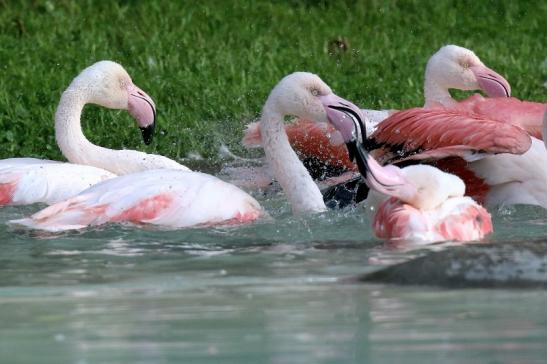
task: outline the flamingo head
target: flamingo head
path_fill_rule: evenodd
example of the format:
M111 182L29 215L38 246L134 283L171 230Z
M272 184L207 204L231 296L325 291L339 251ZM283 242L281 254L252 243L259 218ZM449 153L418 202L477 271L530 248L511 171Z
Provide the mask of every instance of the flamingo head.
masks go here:
M340 131L344 140L352 138L354 131L353 123L355 118L362 118L361 110L355 105L349 101L342 98L333 93L330 87L317 76L317 75L305 72L295 72L283 78L271 93L269 101L274 99L276 109L284 115L290 115L317 122L330 123Z
M152 140L155 125L156 109L154 102L151 97L133 83L132 79L122 66L112 61L100 61L83 70L74 80L68 90L75 89L81 90L85 93L87 102L96 104L107 108L128 110L129 114L135 119L141 131L145 144L149 144Z
M464 90L482 90L490 97L509 97L511 94L511 87L506 79L491 69L485 66L475 53L468 49L454 45L448 45L439 49L429 60L426 69L426 82L433 82L443 87Z

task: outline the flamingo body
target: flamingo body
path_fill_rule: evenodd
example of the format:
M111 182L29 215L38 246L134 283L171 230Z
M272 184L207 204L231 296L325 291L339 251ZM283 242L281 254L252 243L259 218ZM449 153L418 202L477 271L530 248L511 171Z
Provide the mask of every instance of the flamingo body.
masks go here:
M456 175L463 180L466 187L466 195L472 198L480 204L483 205L487 203L487 197L491 189L490 185L482 178L478 176L469 168L469 163L464 159L457 157L450 157L442 159L433 162L432 165L444 172Z
M176 228L249 222L263 215L262 209L256 200L236 187L217 178L203 173L174 170L151 170L118 177L98 184L69 199L53 205L33 215L29 218L15 221L18 224L50 231L59 231L103 224L110 222L126 222L159 225Z
M400 162L407 160L429 160L444 171L454 173L464 180L467 187L468 195L489 206L524 204L538 205L547 208L547 173L544 167L547 163L547 153L541 140L530 136L524 129L511 123L487 119L464 110L440 109L411 109L396 114L384 121L371 138L381 148L376 153L384 163Z
M469 197L457 197L448 199L439 208L423 211L401 201L392 196L381 204L373 220L373 228L377 237L390 240L421 241L431 242L452 240L461 241L468 241L479 240L489 233L493 231L492 222L490 216L486 210Z
M382 167L371 156L367 155L364 170L365 182L373 190L389 197L380 203L373 221L373 228L377 237L390 240L417 241L427 243L450 240L465 241L479 240L489 233L493 231L491 217L487 211L470 197L464 196L465 186L462 180L457 176L443 172L435 167L427 165L413 165L401 169L392 165Z
M47 160L42 163L37 160L29 163L22 161L15 163L8 167L0 162L0 205L22 205L36 203L44 203L51 204L71 197L97 183L116 176L112 173L95 167L65 163L57 163Z
M532 146L524 155L501 154L487 157L469 164L468 168L478 177L483 179L485 183L489 185L489 191L485 197L485 202L487 206L497 206L521 204L537 205L547 209L547 153L543 141L532 137Z

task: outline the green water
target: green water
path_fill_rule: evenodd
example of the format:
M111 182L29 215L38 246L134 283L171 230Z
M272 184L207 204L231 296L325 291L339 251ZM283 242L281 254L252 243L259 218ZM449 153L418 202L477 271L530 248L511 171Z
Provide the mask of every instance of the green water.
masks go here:
M547 252L547 211L535 208L506 209L495 213L496 233L484 244L466 247L445 244L423 249L390 246L372 238L367 217L360 211L330 212L320 216L294 219L280 198L267 202L276 219L248 226L209 230L160 231L123 226L111 226L58 235L31 233L6 226L3 222L34 211L36 207L0 208L0 363L406 363L544 363L547 359L547 291L543 288L504 288L504 269L514 269L519 273L534 268L533 284L547 282L547 276L540 255L523 253L523 245L535 244ZM503 257L504 265L492 259L477 259L501 288L468 288L466 279L485 279L481 277L461 278L459 287L422 285L403 285L359 281L354 278L396 263L412 262L421 257L430 257L440 270L468 258L459 253L440 260L439 253L459 249L477 252L501 245L514 253ZM409 270L418 277L428 276L425 266L419 264ZM512 256L525 257L512 263Z

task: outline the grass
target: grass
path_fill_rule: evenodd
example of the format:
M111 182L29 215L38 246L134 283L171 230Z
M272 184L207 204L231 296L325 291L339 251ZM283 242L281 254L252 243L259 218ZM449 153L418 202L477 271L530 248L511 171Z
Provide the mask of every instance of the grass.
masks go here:
M95 143L112 148L133 148L180 158L193 151L208 157L216 155L220 143L226 143L237 152L243 152L238 143L244 123L257 117L269 91L282 76L299 69L318 73L338 94L366 108L404 108L422 104L423 71L428 57L443 44L457 44L474 50L487 65L506 77L512 85L514 95L520 98L545 102L547 72L544 61L547 56L545 26L547 7L546 1L337 1L159 1L19 1L0 0L0 157L31 156L62 159L54 140L53 116L60 94L81 69L101 59L112 59L124 65L136 83L154 98L159 109L157 137L151 146L145 147L140 141L140 134L127 113L90 106L85 109L83 123L86 135ZM335 46L338 40L347 45L345 50Z

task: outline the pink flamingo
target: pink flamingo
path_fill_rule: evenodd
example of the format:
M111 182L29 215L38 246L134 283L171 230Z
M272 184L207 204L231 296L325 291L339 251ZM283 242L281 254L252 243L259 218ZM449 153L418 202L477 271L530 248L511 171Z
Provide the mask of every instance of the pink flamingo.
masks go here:
M547 157L547 152L542 141L529 135L524 129L511 124L485 119L473 114L457 110L416 108L397 113L384 121L366 143L369 150L374 150L374 154L383 163L403 163L409 160L430 160L441 169L457 174L463 178L467 186L469 195L489 206L520 204L538 205L547 208Z
M91 103L114 109L125 109L135 118L142 131L143 138L146 144L150 143L153 133L156 110L154 103L150 97L133 83L129 75L119 64L109 61L100 61L83 70L63 93L55 115L56 140L63 154L71 163L66 163L30 158L13 158L0 160L0 205L19 205L40 202L50 204L60 201L74 195L95 184L118 175L150 169L167 168L187 170L187 168L165 157L132 150L112 150L92 144L83 134L80 122L81 112L86 103Z
M461 179L451 174L445 173L434 167L427 165L414 165L402 168L391 165L382 167L365 150L357 135L355 122L344 121L335 125L344 137L351 159L355 159L366 184L373 190L390 197L379 205L373 219L373 228L376 236L383 239L424 242L428 243L448 240L465 241L480 240L493 229L490 214L470 197L464 197L465 185Z
M255 199L238 188L215 177L198 172L165 170L155 170L126 175L102 182L73 197L53 205L27 218L12 222L25 226L53 231L82 228L86 226L103 224L109 222L121 222L144 223L178 228L194 226L208 226L220 224L241 223L252 221L265 214ZM356 106L332 93L331 89L317 76L309 73L297 72L282 79L272 91L263 108L260 124L265 143L264 147L268 162L291 204L294 213L310 213L324 211L326 207L319 189L291 147L283 126L284 115L290 115L322 122L338 123L360 110Z
M514 98L508 99L511 91L510 85L503 77L484 65L480 59L469 49L453 45L447 45L438 50L428 61L425 72L424 92L426 108L442 106L452 108L461 105L450 96L449 89L470 90L481 90L494 99L486 99L479 95L475 95L467 99L461 108L471 110L484 116L499 116L495 105L506 110L509 106L515 108L512 117L501 119L515 124L534 125L535 112L522 112L533 104L534 109L541 108L533 103L522 102ZM344 167L350 170L355 170L354 164L349 160L345 149L332 126L326 126L302 119L286 125L286 129L291 144L302 158L313 157L332 167ZM372 133L380 122L396 112L396 110L363 110L368 136ZM248 147L259 147L261 143L261 136L256 123L250 123L247 128L242 143ZM534 126L530 131L535 132Z

